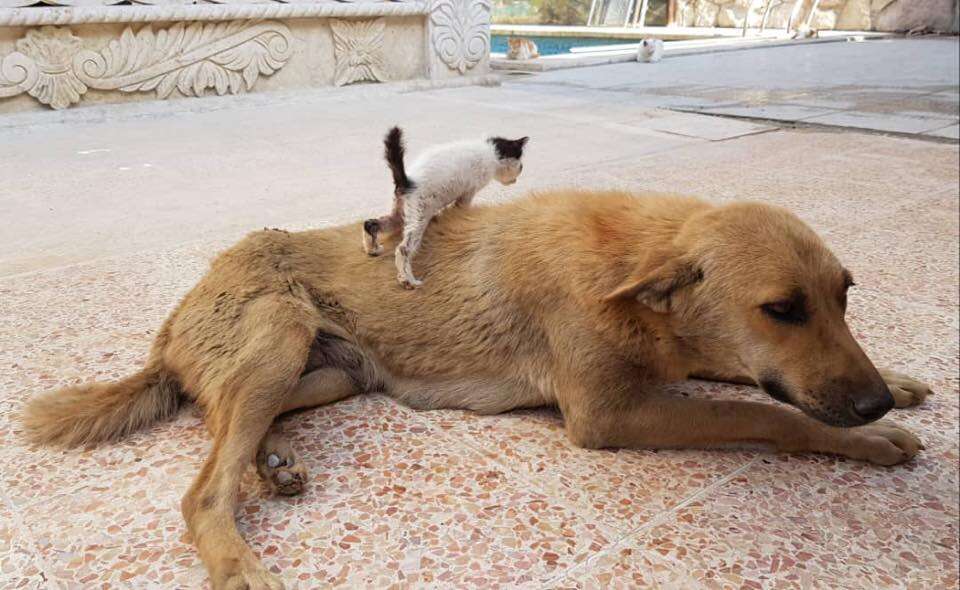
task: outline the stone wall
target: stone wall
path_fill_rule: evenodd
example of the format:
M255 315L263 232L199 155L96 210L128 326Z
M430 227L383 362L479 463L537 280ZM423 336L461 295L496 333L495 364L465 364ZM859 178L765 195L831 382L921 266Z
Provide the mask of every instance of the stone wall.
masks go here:
M256 91L418 80L428 80L441 85L488 73L490 0L453 0L371 1L348 3L330 1L191 3L180 0L142 0L141 4L118 4L121 0L44 0L61 6L18 6L35 0L0 0L0 113L47 107L60 110L74 105L196 97Z
M936 31L957 32L957 0L821 0L811 19L811 27L815 29L902 31L926 27ZM742 27L746 16L749 27L759 27L766 7L770 6L767 18L767 28L786 28L792 11L797 8L796 20L800 23L806 22L815 0L800 0L799 7L797 0L677 0L675 24L682 26L713 27Z

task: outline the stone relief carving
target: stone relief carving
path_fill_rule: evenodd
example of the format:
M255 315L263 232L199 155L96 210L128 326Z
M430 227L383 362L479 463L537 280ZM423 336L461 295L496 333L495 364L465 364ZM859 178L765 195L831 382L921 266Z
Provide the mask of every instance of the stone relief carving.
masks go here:
M66 29L47 26L39 29L29 30L24 37L17 41L15 46L19 53L27 59L22 60L23 66L30 74L18 86L39 101L56 109L65 108L79 101L81 96L87 89L72 71L72 62L74 55L81 49L81 40ZM5 76L0 71L0 87ZM26 83L28 79L33 82L28 86Z
M219 95L240 93L251 89L261 75L271 75L282 67L292 55L292 39L289 29L278 21L230 21L217 23L178 23L156 32L149 25L135 32L130 27L100 51L82 49L81 42L68 28L48 26L30 30L16 45L17 51L0 60L0 97L9 97L25 92L54 109L63 109L79 101L89 88L127 92L155 91L158 98L167 99L175 89L185 96L200 96L210 88Z
M450 68L462 74L482 61L489 54L489 29L491 5L490 0L435 0L430 17L433 27L432 44L440 60Z
M367 81L378 82L386 80L383 49L385 25L384 18L366 20L352 21L332 19L330 24L333 35L335 59L335 85L340 86Z

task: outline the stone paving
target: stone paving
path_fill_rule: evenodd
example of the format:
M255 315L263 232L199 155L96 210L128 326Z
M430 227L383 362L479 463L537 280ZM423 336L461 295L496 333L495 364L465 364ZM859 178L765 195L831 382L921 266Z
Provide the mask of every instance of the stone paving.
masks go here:
M820 232L858 279L848 310L853 331L876 363L926 380L937 392L921 407L891 413L892 420L918 433L927 447L912 463L888 469L822 456L781 456L749 451L591 451L574 448L564 437L560 416L550 408L483 417L459 411L415 412L377 395L362 396L286 418L283 425L312 473L308 491L294 499L270 497L250 471L241 488L240 528L264 561L291 588L441 587L446 588L957 588L958 532L958 167L957 143L828 128L795 129L770 121L748 121L665 110L674 99L696 107L695 94L657 92L630 64L529 76L497 88L466 88L403 94L361 88L317 95L272 95L0 117L0 466L0 588L200 588L207 581L177 507L211 443L195 411L97 450L60 452L23 443L16 415L25 399L41 391L85 380L117 378L138 368L163 317L200 276L211 256L250 230L272 225L294 229L347 222L382 210L390 200L390 179L381 159L380 137L393 122L406 127L412 152L437 141L488 132L532 136L522 178L514 187L489 187L477 201L490 204L551 186L616 187L697 195L717 202L752 199L788 206ZM956 95L956 78L936 64L957 54L955 41L900 41L935 72L916 72L898 94ZM733 396L775 403L750 388L693 382L680 387L690 395ZM783 85L811 89L812 110L837 97L806 78ZM750 79L745 73L727 88L739 104L749 102ZM710 71L664 60L663 76ZM870 90L870 103L902 111L882 91ZM947 118L938 95L922 118ZM618 77L623 88L600 84Z

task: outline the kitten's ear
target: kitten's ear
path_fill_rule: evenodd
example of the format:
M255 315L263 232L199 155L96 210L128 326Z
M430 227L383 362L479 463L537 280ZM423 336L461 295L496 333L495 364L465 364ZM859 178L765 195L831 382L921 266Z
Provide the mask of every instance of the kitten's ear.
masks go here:
M523 147L529 138L527 137L517 140L511 140L500 137L493 137L488 140L495 148L498 158L503 159L519 159L522 155Z
M525 146L528 142L530 138L528 136L524 136L518 140L517 141L521 149L525 147Z

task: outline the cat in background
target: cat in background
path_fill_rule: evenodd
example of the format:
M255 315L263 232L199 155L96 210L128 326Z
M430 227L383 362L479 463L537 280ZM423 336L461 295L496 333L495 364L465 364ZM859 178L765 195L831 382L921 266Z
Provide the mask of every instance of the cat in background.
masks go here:
M476 194L494 179L505 185L514 184L523 168L521 160L528 137L513 140L497 137L463 141L435 146L425 151L411 164L408 173L404 161L405 152L401 128L393 127L384 138L385 158L391 171L395 187L392 212L376 219L367 219L363 225L363 247L367 254L376 256L382 253L381 236L402 232L402 239L394 252L398 283L412 290L423 283L413 275L412 261L418 250L429 222L448 205L468 206Z
M662 40L658 39L643 39L638 46L637 55L637 62L655 63L659 62L662 58L664 50L664 45Z
M527 60L539 57L537 45L531 40L523 38L510 38L508 41L507 59L514 60Z

